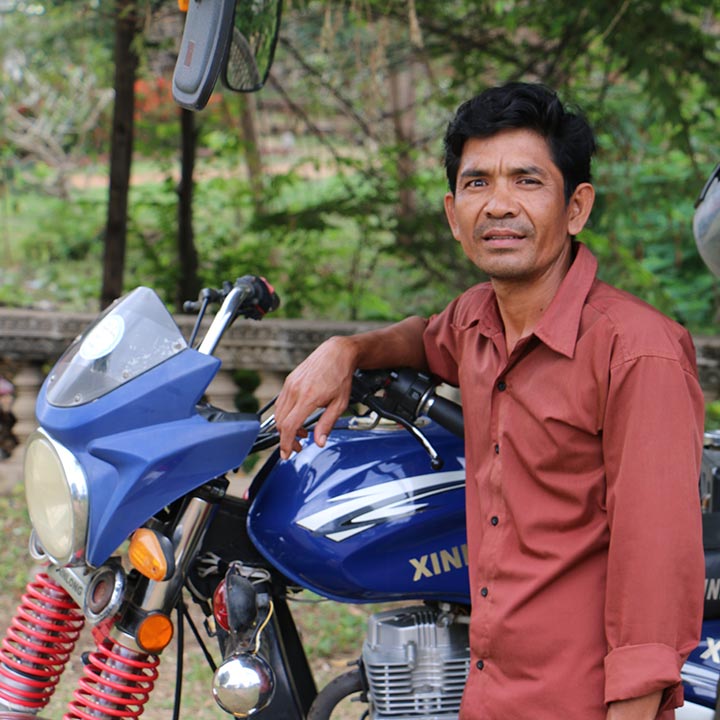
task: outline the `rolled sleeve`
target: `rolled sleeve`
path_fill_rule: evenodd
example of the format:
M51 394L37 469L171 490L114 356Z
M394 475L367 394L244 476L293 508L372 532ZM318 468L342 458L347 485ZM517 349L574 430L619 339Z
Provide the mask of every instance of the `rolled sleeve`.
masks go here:
M680 672L683 660L675 649L664 644L649 644L621 647L611 651L605 659L605 702L608 703L648 695L662 689L664 693L660 709L679 707L683 701Z
M609 654L605 658L606 683L605 698L607 703L643 696L663 689L663 708L682 705L680 671L683 661L699 641L703 602L704 565L698 486L701 453L704 404L698 382L689 364L667 356L651 356L632 359L612 368L603 442L607 485L607 507L610 536L608 559L605 623Z

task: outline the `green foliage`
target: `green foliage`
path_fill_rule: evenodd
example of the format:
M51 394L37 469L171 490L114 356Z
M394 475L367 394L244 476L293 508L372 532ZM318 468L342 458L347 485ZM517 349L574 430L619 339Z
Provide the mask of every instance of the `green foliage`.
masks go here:
M173 179L169 176L161 183L146 183L139 187L132 188L129 204L128 234L125 284L126 290L141 284L148 284L150 279L153 288L168 303L172 303L178 274L176 254L177 212L177 196Z
M40 158L55 169L72 159L75 163L82 152L97 152L94 131L108 104L112 73L111 49L106 19L91 2L74 2L52 3L17 3L13 10L0 13L0 124L0 148L9 147L21 158L27 156Z
M303 593L303 599L293 604L293 614L303 637L310 662L350 653L359 655L362 641L366 633L368 615L382 608L376 605L356 606L327 601L311 593Z
M590 227L581 238L600 256L602 277L639 295L697 331L713 330L717 307L717 284L699 260L690 231L693 198L720 154L718 134L720 80L716 0L645 0L611 3L594 0L581 6L550 0L541 9L526 1L418 0L411 6L402 0L333 3L305 0L286 7L273 81L256 97L262 113L261 146L265 171L260 199L244 177L246 143L235 104L227 96L198 115L199 149L193 228L203 284L212 285L250 271L265 274L275 283L284 301L281 316L383 319L434 312L469 285L482 279L466 260L447 228L442 206L445 183L439 158L443 126L459 101L491 84L514 78L544 81L558 88L564 99L580 105L596 127L600 148L594 173L598 196ZM63 206L52 201L34 214L38 227L11 239L15 258L4 265L0 300L34 302L37 287L65 302L83 303L97 289L102 239L102 199L73 192ZM137 118L136 153L159 165L165 180L144 180L131 193L125 288L142 282L156 287L171 302L177 277L177 194L173 178L179 127L173 106L162 103ZM24 66L67 95L69 70L76 65L91 73L97 88L110 86L112 71L108 8L89 2L51 2L42 21L17 12L0 18L13 32L0 40L2 56L40 46ZM28 177L29 164L0 137L5 172L16 172L15 188ZM66 133L67 147L91 150L93 132L84 139ZM49 181L35 162L30 197ZM148 69L166 47L147 45L142 54ZM27 89L6 82L13 102ZM288 133L294 142L280 152L272 148ZM170 78L148 74L151 91ZM25 212L6 211L16 228ZM69 288L81 272L82 289ZM23 254L32 266L29 273L20 261ZM52 59L70 58L63 66Z
M0 512L3 518L3 528L6 540L0 548L0 585L3 589L3 594L7 597L13 595L16 599L29 581L27 559L27 545L29 537L29 522L23 489L19 485L8 494L0 495Z
M700 151L691 153L678 147L672 123L648 110L643 110L635 101L638 89L631 84L609 88L600 107L596 109L599 120L598 138L600 147L595 180L598 196L592 219L592 230L606 237L606 245L625 268L625 277L614 270L614 283L638 294L698 332L712 330L716 313L716 282L702 263L695 247L691 229L694 200L704 181L704 176L720 154L715 122L710 117L697 120L687 137ZM702 102L704 92L697 87L688 91L688 103ZM638 283L638 274L644 278Z
M19 179L15 179L5 190L5 203L0 205L0 226L5 237L2 266L0 270L0 302L12 305L60 306L74 310L96 309L100 282L100 266L105 205L96 192L89 192L70 201L48 196Z
M285 18L282 46L289 51L289 60L278 56L279 74L302 102L304 126L317 141L308 154L330 147L338 178L330 202L313 190L306 203L277 206L274 189L297 181L291 176L276 180L268 189L273 198L272 210L254 224L271 232L273 244L315 249L315 233L322 232L327 240L343 220L344 252L352 256L360 232L365 252L363 265L374 277L348 272L344 288L377 286L386 303L380 307L368 302L349 304L350 317L365 317L364 312L387 312L386 319L411 312L431 312L480 277L466 262L448 232L442 210L443 178L437 159L444 122L458 101L489 84L513 78L540 79L558 87L565 99L581 104L597 129L601 148L596 164L597 204L586 240L601 257L603 277L638 294L697 331L712 328L715 315L715 283L698 258L691 235L692 199L720 152L717 131L718 52L711 12L705 3L681 2L588 3L580 7L553 0L539 14L532 2L445 3L419 0L415 5L423 46L416 46L406 3L390 2L328 6L310 1ZM408 145L391 125L392 94L388 78L397 68L417 64L418 53L426 71L414 74L413 134ZM364 155L352 151L343 132L319 131L315 117L350 122ZM299 301L309 306L323 298L310 292L305 282L301 296L291 292L293 317ZM412 212L402 212L402 195L409 189L413 196ZM342 248L333 248L335 262L343 262ZM324 313L333 315L339 305L328 303ZM377 285L386 267L390 282ZM305 263L307 255L297 253L297 263Z
M714 401L706 403L705 424L705 430L707 431L720 430L720 401Z
M233 378L238 389L238 393L235 400L235 406L239 412L244 412L257 413L260 408L254 393L260 385L260 377L258 372L251 370L245 370L239 369L233 372Z

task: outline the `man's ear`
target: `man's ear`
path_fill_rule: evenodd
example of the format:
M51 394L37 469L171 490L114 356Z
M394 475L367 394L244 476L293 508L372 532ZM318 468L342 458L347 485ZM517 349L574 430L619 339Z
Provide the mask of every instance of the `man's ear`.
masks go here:
M588 219L594 203L595 193L593 185L589 183L581 183L575 189L568 203L568 234L572 236L578 235L584 227Z
M444 198L444 203L445 211L449 226L454 237L457 241L459 238L459 230L455 213L455 198L452 192L448 191Z

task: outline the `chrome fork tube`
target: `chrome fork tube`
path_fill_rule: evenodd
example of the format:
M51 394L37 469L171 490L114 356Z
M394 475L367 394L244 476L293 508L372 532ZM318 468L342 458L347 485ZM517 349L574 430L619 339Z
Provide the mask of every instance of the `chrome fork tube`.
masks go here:
M150 581L141 603L142 608L147 611L166 611L174 606L177 595L181 589L191 562L207 527L213 508L213 504L199 497L193 497L189 502L180 519L171 538L175 549L175 573L169 580L161 582Z
M234 318L241 304L247 296L248 292L245 288L234 287L228 294L223 303L220 309L215 316L203 340L198 348L199 353L212 355L224 333Z

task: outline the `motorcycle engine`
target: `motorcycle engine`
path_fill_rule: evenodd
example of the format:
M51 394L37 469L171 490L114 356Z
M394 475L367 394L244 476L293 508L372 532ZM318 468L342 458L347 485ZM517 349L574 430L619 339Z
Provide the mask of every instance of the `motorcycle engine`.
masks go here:
M389 718L396 720L457 720L461 699L469 668L468 616L447 613L428 606L413 606L390 610L373 615L368 622L368 632L363 648L363 661L368 682L371 705L370 720Z

